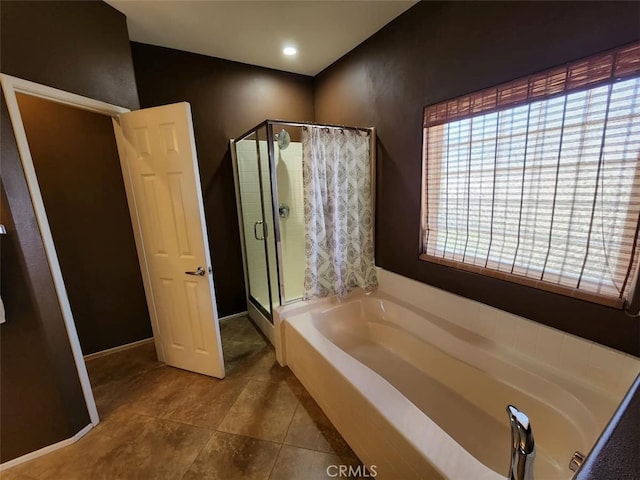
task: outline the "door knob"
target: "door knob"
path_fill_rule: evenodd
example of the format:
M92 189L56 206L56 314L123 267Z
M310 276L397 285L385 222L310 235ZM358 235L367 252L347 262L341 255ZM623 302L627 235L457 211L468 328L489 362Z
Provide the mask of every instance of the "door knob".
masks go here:
M185 274L196 276L203 276L205 275L205 271L204 267L200 266L199 266L196 271L186 271Z

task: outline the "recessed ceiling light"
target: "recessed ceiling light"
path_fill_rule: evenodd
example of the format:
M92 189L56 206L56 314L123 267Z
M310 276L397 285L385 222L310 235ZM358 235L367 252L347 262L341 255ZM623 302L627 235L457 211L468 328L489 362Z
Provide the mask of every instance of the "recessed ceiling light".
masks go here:
M294 47L290 46L283 48L283 54L289 56L291 56L296 55L297 51L298 50Z

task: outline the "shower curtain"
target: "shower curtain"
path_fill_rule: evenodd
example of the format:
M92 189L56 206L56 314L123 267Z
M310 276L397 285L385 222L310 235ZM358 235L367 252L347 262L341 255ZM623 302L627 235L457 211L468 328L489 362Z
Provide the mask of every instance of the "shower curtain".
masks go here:
M303 128L302 135L303 157L303 182L305 233L305 265L304 298L323 297L335 294L342 297L357 287L370 290L378 286L374 262L373 225L373 211L369 141L369 132L312 126Z

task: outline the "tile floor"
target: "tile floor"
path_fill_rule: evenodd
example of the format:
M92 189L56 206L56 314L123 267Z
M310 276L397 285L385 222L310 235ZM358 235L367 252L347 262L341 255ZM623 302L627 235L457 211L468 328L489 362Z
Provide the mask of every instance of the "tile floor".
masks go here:
M0 476L4 480L79 479L177 479L308 480L329 478L325 469L332 464L359 465L358 459L290 370L277 365L274 352L248 319L238 318L222 322L221 327L227 377L220 380L165 366L157 361L154 346L150 344L86 362L102 422L77 443L4 472Z

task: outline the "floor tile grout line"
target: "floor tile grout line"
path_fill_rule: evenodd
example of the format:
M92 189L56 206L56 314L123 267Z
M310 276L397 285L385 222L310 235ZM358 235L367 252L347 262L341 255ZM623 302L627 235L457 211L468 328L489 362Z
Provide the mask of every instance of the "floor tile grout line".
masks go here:
M230 404L226 411L217 422L213 429L215 432L220 431L218 427L222 424L224 420L231 411L233 407L244 390L249 382L248 383L248 379L243 386L234 397L232 402Z
M296 448L304 449L309 451L331 455L341 458L342 457L354 458L359 461L360 461L356 454L352 455L344 455L334 450L328 451L287 443L286 442L287 437L293 423L293 419L295 418L295 415L299 408L305 408L299 399L294 412L294 414L291 420L283 441L283 445L285 445ZM329 421L330 424L343 439L346 445L351 449L350 445L346 441L337 430L330 420ZM311 400L315 402L315 400L310 396ZM309 393L308 392L305 388L305 392Z
M288 384L286 380L282 379L283 380L265 380L259 377L242 376L244 377L242 378L246 378L250 380L262 383L279 384L283 384L289 386L293 391L293 389L297 389L300 387L295 386L293 387ZM306 392L306 390L303 385L302 387ZM281 367L284 368L286 367ZM296 379L297 381L297 376Z
M193 460L185 470L182 476L181 477L183 480L193 465L216 433L215 431L209 431L210 433L209 437L204 441L202 446L200 450L198 451L197 455L195 455Z
M334 456L340 458L344 457L354 459L360 461L357 456L349 455L342 455L336 452L329 452L321 450L317 450L312 448L284 443L282 445L298 449L302 449L310 452L323 454L324 455L329 455Z
M221 424L223 419L224 419L231 409L231 408L246 386L242 388L242 389L236 396L233 400L233 402L221 420L217 423L215 427L205 427L188 423L164 416L170 411L171 407L167 407L160 415L154 418L163 420L167 420L189 426L206 429L210 431L217 431L217 427ZM153 416L146 414L140 414L142 415ZM218 388L218 383L215 388Z
M215 430L217 431L221 431L223 430L219 430L220 425L222 425L229 414L230 414L238 400L247 388L249 384L249 380L248 380L234 400L225 414L217 425ZM227 433L229 432L224 432Z
M283 439L281 443L284 444L286 440L294 420L296 414L301 403L299 399L297 399L296 407L294 409L293 413L286 430Z
M280 457L281 452L284 446L284 443L286 439L292 424L297 410L300 404L300 400L298 399L295 407L284 436L281 443L280 442L280 447L277 455L268 477L267 476L268 480L272 477L274 471Z
M243 434L224 431L220 430L216 430L216 431L212 433L220 433L225 435L229 435L239 437L256 441L261 442L265 442L270 443L276 445L282 445L282 442L260 438L253 437L248 435L243 435Z
M269 474L266 478L269 480L271 479L274 472L276 466L279 460L282 449L284 445L285 444L280 443L280 446L274 462L269 472Z
M202 430L206 430L212 433L218 430L210 428L191 424L185 422L163 417L151 415L149 414L132 411L131 410L130 414L148 417L157 420L166 421L174 423L188 427L194 428Z
M293 445L286 444L282 443L279 450L273 465L267 478L267 480L271 480L276 466L278 463L283 447L286 446L295 449L299 449L314 453L335 457L337 460L342 461L346 459L355 460L360 464L364 463L356 456L352 456L340 455L336 453L331 453Z

